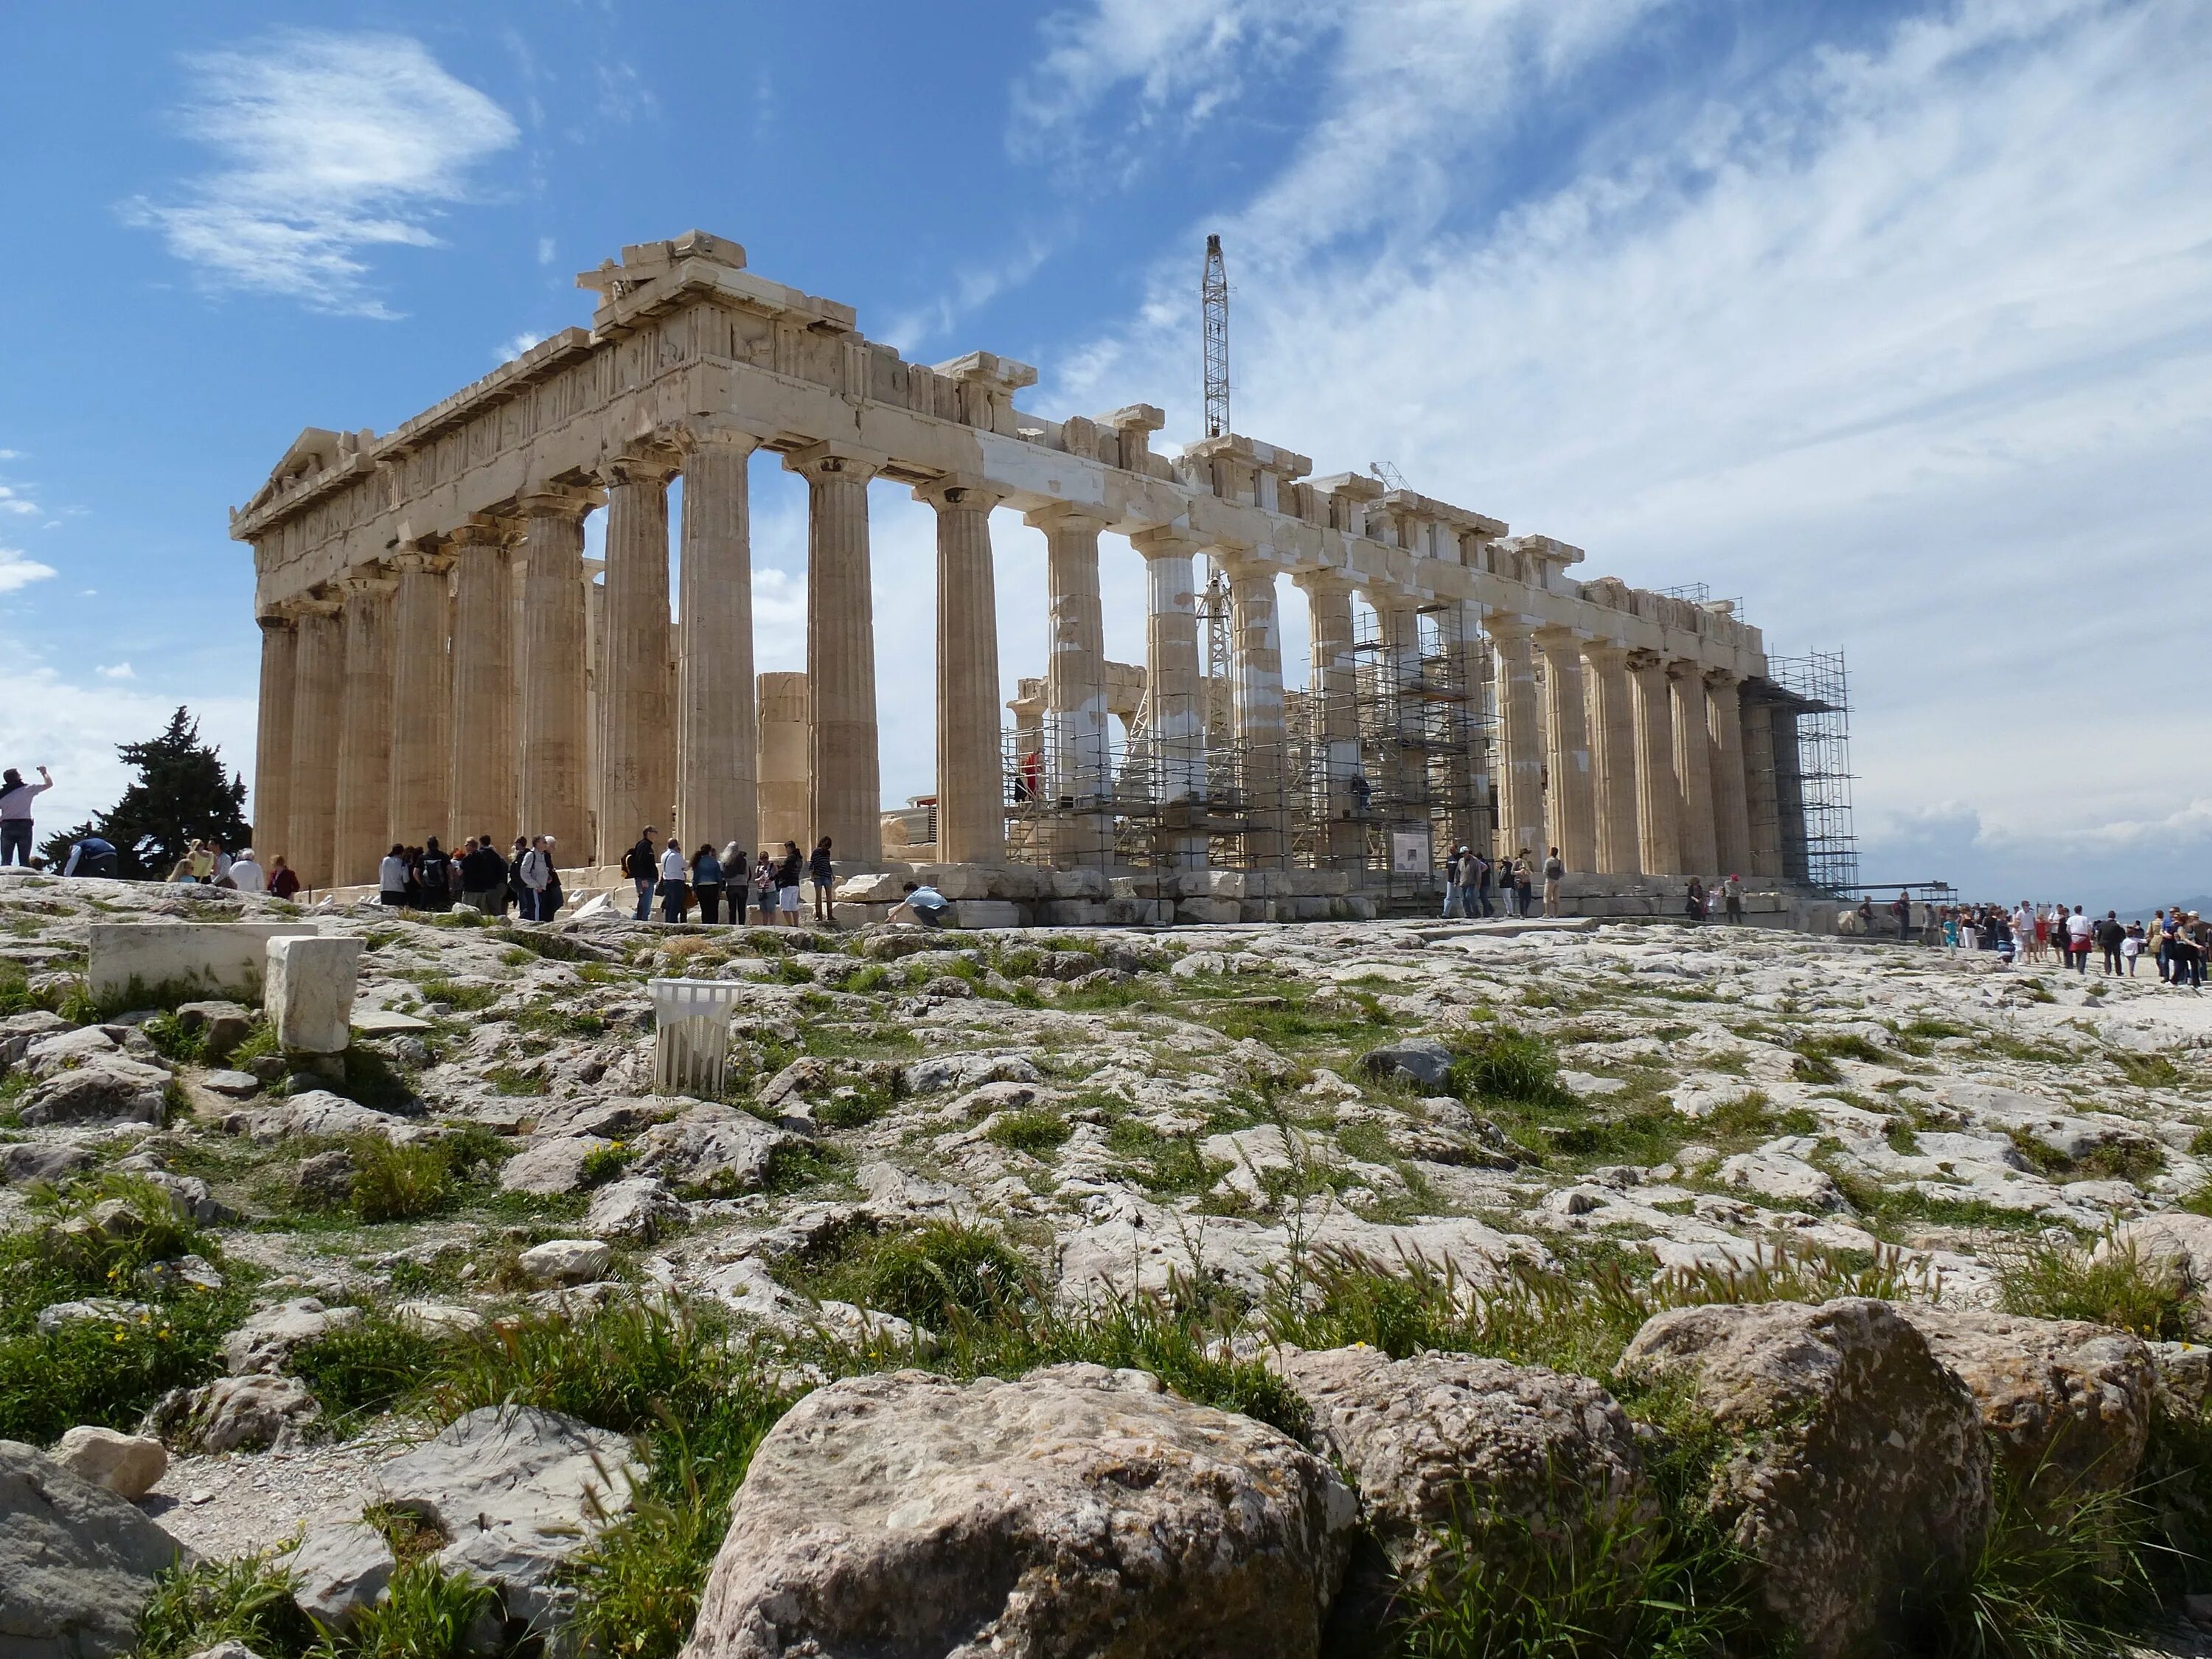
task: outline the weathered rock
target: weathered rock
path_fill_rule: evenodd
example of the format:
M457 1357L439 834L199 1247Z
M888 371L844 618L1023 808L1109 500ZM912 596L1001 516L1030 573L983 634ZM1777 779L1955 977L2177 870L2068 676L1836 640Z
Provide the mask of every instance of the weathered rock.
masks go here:
M906 1088L914 1094L929 1094L951 1090L966 1091L992 1082L1041 1083L1044 1080L1034 1063L1022 1055L1009 1054L967 1054L931 1056L905 1066L902 1074Z
M586 1184L586 1164L594 1153L611 1148L612 1143L592 1134L537 1137L501 1167L500 1183L503 1190L548 1195L581 1191Z
M584 1221L584 1230L595 1238L645 1243L653 1243L665 1227L683 1217L684 1206L659 1179L641 1176L616 1181L594 1192Z
M145 1495L161 1479L168 1464L167 1452L157 1439L121 1433L99 1425L78 1425L64 1433L51 1455L55 1462L82 1479L132 1503Z
M2147 1344L2156 1370L2160 1407L2170 1414L2186 1419L2200 1417L2212 1401L2212 1348L2194 1343L2161 1341Z
M2068 1509L2079 1500L2130 1485L2147 1443L2157 1383L2157 1372L2146 1344L2131 1334L2098 1325L1902 1303L1897 1308L1920 1332L1937 1359L1962 1378L1975 1395L1993 1451L2021 1492L2045 1511Z
M340 1203L350 1197L358 1173L358 1166L349 1152L339 1147L312 1155L298 1162L292 1181L295 1190L302 1196L322 1203Z
M226 1127L234 1124L258 1142L268 1145L289 1137L343 1139L371 1133L393 1141L410 1139L417 1131L409 1120L363 1106L326 1090L310 1090L227 1118Z
M33 1126L65 1122L108 1121L162 1124L167 1119L170 1074L166 1069L120 1054L97 1058L75 1069L59 1072L26 1094L20 1111L23 1123Z
M0 1181L20 1184L44 1182L58 1183L91 1167L94 1160L89 1152L78 1146L23 1142L0 1146Z
M609 1245L596 1239L562 1239L549 1241L521 1252L517 1262L524 1275L538 1284L574 1285L592 1282L603 1278L612 1257Z
M32 1044L46 1037L70 1029L70 1022L46 1009L31 1009L17 1014L0 1017L0 1073L21 1061Z
M222 1348L227 1367L233 1376L278 1371L295 1350L334 1331L359 1322L363 1315L357 1306L327 1307L315 1297L303 1297L258 1310L227 1337Z
M1357 1505L1324 1462L1269 1426L1169 1395L1147 1375L1058 1366L1012 1383L986 1377L963 1385L909 1371L852 1379L815 1392L788 1413L757 1449L702 1600L689 1652L696 1659L760 1659L799 1652L1034 1656L1111 1653L1121 1659L1200 1654L1249 1654L1310 1659L1340 1576Z
M262 1079L251 1072L224 1069L210 1072L200 1079L202 1086L212 1092L228 1097L243 1099L258 1093L262 1086Z
M766 1182L777 1149L793 1142L788 1135L734 1108L702 1103L688 1108L673 1121L650 1127L637 1143L639 1153L632 1166L635 1173L658 1175L679 1191L708 1196L726 1196L756 1189Z
M174 1010L174 1018L184 1030L202 1034L204 1052L211 1061L227 1057L249 1034L254 1018L250 1009L229 1000L204 1000L182 1004Z
M110 1322L124 1328L152 1319L156 1310L149 1304L119 1298L94 1297L49 1304L40 1310L36 1324L41 1334L52 1335L70 1324L82 1322Z
M1781 1204L1823 1212L1844 1208L1844 1200L1832 1176L1802 1158L1771 1146L1724 1158L1716 1173L1720 1184L1752 1193Z
M1965 1581L1993 1516L1990 1455L1973 1395L1933 1354L1915 1327L1886 1303L1855 1297L1820 1304L1717 1305L1668 1310L1647 1321L1622 1355L1622 1374L1687 1375L1697 1401L1738 1444L1717 1468L1705 1503L1749 1560L1759 1599L1810 1659L1861 1654L1903 1634L1918 1604L1952 1593Z
M64 1028L29 1042L21 1062L35 1081L47 1081L72 1070L99 1061L121 1057L122 1048L116 1036L99 1024L76 1028Z
M164 1192L179 1218L202 1227L222 1225L239 1219L238 1212L213 1196L206 1182L198 1176L173 1175L163 1170L131 1169L131 1174Z
M320 1623L342 1631L350 1627L358 1613L382 1595L398 1564L384 1535L362 1521L319 1528L307 1534L284 1564L293 1576L293 1599L301 1610Z
M279 1042L287 1054L331 1054L343 1052L350 1040L350 1018L363 940L352 935L274 937L267 943L264 1004Z
M78 1476L25 1443L0 1439L0 1651L11 1659L106 1659L133 1647L135 1619L154 1588L156 1576L183 1553L173 1539L123 1498Z
M263 1659L261 1656L244 1643L233 1639L226 1639L190 1656L190 1659Z
M1377 1048L1363 1055L1361 1065L1372 1077L1403 1077L1427 1088L1434 1088L1445 1080L1455 1059L1449 1048L1437 1038L1414 1036Z
M150 1409L140 1428L177 1449L214 1453L287 1443L312 1425L319 1416L320 1407L305 1383L295 1377L260 1373L222 1377L198 1389L173 1389Z
M484 1330L487 1322L480 1312L462 1305L417 1300L401 1302L394 1306L391 1314L396 1322L419 1334L434 1337L471 1336Z
M1378 1350L1363 1347L1284 1354L1276 1364L1311 1412L1310 1443L1351 1478L1360 1495L1366 1529L1330 1624L1332 1653L1393 1650L1384 1639L1393 1578L1419 1579L1437 1570L1438 1530L1451 1527L1474 1539L1502 1520L1538 1550L1556 1550L1615 1528L1618 1547L1634 1552L1650 1534L1638 1525L1658 1512L1642 1472L1632 1427L1613 1398L1593 1381L1491 1359L1436 1353L1396 1362Z
M433 1439L380 1467L374 1474L382 1499L433 1524L449 1540L437 1558L450 1571L467 1571L495 1589L507 1620L543 1635L556 1627L573 1604L574 1590L553 1583L558 1567L589 1541L604 1519L626 1510L633 1483L643 1478L625 1437L542 1409L483 1407L459 1418Z
M2141 1268L2176 1293L2193 1302L2199 1319L2212 1324L2212 1218L2177 1210L2159 1213L2118 1226L2096 1246L2092 1259L2100 1262L2118 1256L2131 1255Z

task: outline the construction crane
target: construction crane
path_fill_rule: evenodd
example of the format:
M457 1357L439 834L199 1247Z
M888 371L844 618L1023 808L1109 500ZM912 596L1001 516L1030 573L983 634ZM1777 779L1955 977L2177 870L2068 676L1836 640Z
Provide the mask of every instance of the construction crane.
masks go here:
M1230 431L1230 385L1228 359L1228 287L1219 235L1208 234L1201 291L1204 343L1206 433L1209 438L1226 435Z

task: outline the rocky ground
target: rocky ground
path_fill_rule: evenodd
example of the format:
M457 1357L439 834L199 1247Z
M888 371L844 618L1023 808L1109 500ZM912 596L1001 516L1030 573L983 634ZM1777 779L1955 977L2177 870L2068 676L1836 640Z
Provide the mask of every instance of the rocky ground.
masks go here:
M1646 1503L1636 1437L1605 1389L1516 1361L1599 1372L1633 1331L1644 1375L1695 1375L1701 1409L1803 1424L1806 1404L1747 1406L1714 1381L1811 1346L1919 1426L1888 1488L1822 1499L1880 1519L1936 1445L1949 1485L1913 1501L1941 1537L1870 1545L1897 1555L1972 1555L2025 1416L2095 1419L2099 1490L2129 1489L2158 1412L2194 1417L2203 1384L2186 1347L2212 1268L2212 1001L2164 987L1875 943L1657 923L1363 923L978 934L665 928L602 915L542 932L353 908L321 921L363 939L362 1003L385 1012L335 1076L289 1068L251 1008L94 1009L79 988L88 921L294 915L234 895L0 876L0 1436L49 1447L77 1424L147 1430L169 1453L152 1485L105 1476L169 1536L212 1561L277 1548L304 1534L329 1610L371 1605L409 1547L386 1522L410 1478L443 1563L503 1585L506 1640L574 1611L556 1565L605 1524L562 1472L599 1467L603 1510L627 1502L612 1417L486 1425L414 1385L524 1328L588 1327L611 1307L674 1310L765 1355L780 1401L826 1382L764 1442L698 1626L706 1650L780 1652L795 1620L832 1652L903 1614L841 1604L821 1546L791 1543L802 1516L854 1552L860 1490L896 1507L910 1480L842 1465L830 1502L802 1449L830 1434L957 1441L963 1485L930 1501L972 1511L1003 1462L1133 1435L1175 1467L1149 1475L1164 1528L1200 1536L1208 1459L1280 1500L1209 1544L1216 1578L1081 1548L1091 1589L975 1613L1004 1651L1079 1651L1106 1584L1244 1642L1287 1596L1339 1645L1358 1583L1431 1560L1452 1505L1407 1499L1396 1543L1376 1425L1457 1421L1437 1390L1522 1399L1531 1423L1577 1422L1574 1455L1632 1515ZM1297 1443L1150 1364L966 1382L1004 1364L1006 1309L1091 1328L1135 1299L1173 1305L1212 1363L1291 1379ZM728 1086L714 1102L655 1094L650 979L680 974L732 988ZM1876 1615L1780 1571L1789 1526L1712 1498L1812 1652L1851 1650ZM1352 1316L1352 1270L1413 1286L1431 1334L1394 1341L1385 1314ZM1636 1314L1595 1359L1566 1342L1577 1290ZM561 1488L459 1527L454 1496L490 1481ZM1541 1310L1517 1350L1483 1297ZM1421 1349L1462 1346L1486 1356L1414 1377ZM641 1414L637 1458L661 1468L667 1433ZM916 1630L881 1651L945 1651L946 1632ZM1059 1520L1015 1529L1066 1562ZM1071 1490L1098 1478L1073 1450L1052 1464ZM1900 1432L1890 1423L1850 1461L1871 1468ZM866 1380L907 1364L951 1379ZM517 1542L526 1514L568 1518ZM1061 1516L1048 1481L1022 1501Z

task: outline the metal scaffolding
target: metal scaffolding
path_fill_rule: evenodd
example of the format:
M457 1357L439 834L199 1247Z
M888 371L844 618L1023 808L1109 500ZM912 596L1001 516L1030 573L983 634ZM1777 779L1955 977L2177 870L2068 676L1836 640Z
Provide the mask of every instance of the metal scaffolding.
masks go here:
M1849 737L1849 684L1844 653L1839 650L1790 658L1768 658L1768 676L1790 700L1778 706L1776 769L1784 874L1838 895L1858 890L1859 876L1852 809ZM1783 740L1785 731L1794 732L1794 744Z

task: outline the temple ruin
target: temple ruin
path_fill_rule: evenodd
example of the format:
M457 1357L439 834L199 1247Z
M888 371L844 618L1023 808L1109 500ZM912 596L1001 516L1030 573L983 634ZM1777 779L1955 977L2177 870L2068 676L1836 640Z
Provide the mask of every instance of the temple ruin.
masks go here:
M834 837L842 872L921 865L1100 872L1075 902L1129 888L1152 920L1214 919L1207 902L1255 891L1344 903L1426 867L1446 841L1561 854L1592 893L1736 872L1778 885L1808 876L1796 721L1815 704L1776 682L1759 632L1720 603L1574 577L1582 550L1359 472L1314 477L1306 456L1236 433L1154 453L1162 411L1144 403L1054 422L1016 407L1036 370L984 351L926 367L860 333L852 308L755 276L736 243L700 233L631 247L578 280L599 295L589 330L569 328L387 434L305 430L230 527L254 549L261 657L256 840L319 888L370 882L388 845L434 834L554 835L564 864L609 865L647 823L680 826L686 845ZM935 793L887 815L880 791L868 490L875 479L903 483L937 513ZM755 677L748 462L765 447L808 485L806 672ZM1004 507L1048 537L1048 655L1039 678L1001 685L990 514ZM1100 614L1101 534L1114 532L1146 562L1150 604L1142 665L1109 664ZM1286 692L1276 595L1285 576L1304 591L1313 624L1309 684ZM669 483L682 476L677 591L672 594ZM584 557L585 515L605 506L605 560Z

